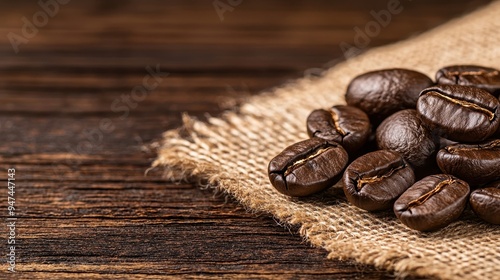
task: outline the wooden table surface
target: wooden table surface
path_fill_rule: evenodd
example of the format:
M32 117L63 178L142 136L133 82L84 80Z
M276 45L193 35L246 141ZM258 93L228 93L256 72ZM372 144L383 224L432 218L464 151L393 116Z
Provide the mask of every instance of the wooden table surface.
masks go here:
M188 183L175 183L162 178L160 171L143 175L155 156L154 151L140 147L161 138L161 132L180 126L183 111L201 118L207 115L216 115L239 104L245 97L304 75L313 75L323 68L342 60L341 42L355 45L356 27L362 29L374 19L372 13L387 9L388 1L265 1L231 0L201 1L48 1L45 10L34 1L1 1L0 6L0 144L0 169L5 182L2 201L1 253L4 257L11 252L8 240L15 240L16 274L7 272L10 265L3 259L0 278L37 279L91 278L105 279L182 277L189 278L357 278L378 279L391 278L392 273L350 261L326 260L326 251L312 247L298 235L297 228L284 228L269 216L248 213L235 202ZM400 2L402 12L392 15L389 23L369 38L364 50L413 36L481 6L490 1L408 1ZM7 195L8 168L15 168L15 194ZM15 198L15 211L8 212L8 196ZM14 236L7 226L16 218Z

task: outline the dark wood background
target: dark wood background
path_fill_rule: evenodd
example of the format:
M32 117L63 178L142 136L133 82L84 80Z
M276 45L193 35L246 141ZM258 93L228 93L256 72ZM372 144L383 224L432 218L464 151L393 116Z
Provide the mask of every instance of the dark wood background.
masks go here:
M159 139L162 132L180 126L182 112L203 118L207 114L216 115L262 90L317 71L306 69L326 67L342 59L341 42L353 44L356 26L363 28L372 18L369 12L385 9L389 1L242 1L220 19L211 1L73 1L61 6L43 27L43 16L38 18L39 28L20 45L16 54L8 37L14 34L22 37L23 17L31 22L42 8L34 1L1 1L0 6L0 160L1 178L7 178L7 168L16 168L16 237L17 275L7 275L7 264L3 260L0 277L15 276L20 279L103 278L159 278L165 276L201 278L358 278L379 279L391 277L391 273L353 262L326 260L326 251L310 247L298 234L296 228L285 229L269 216L250 214L236 203L187 183L174 183L162 178L158 171L143 176L155 156L153 151L141 149L142 145ZM404 9L376 36L371 38L368 48L374 47L410 37L484 5L489 1L427 1L400 1ZM169 74L144 100L127 104L122 101L148 74L146 66L157 67ZM7 255L7 225L1 225L1 256ZM7 192L5 183L0 217L7 219ZM107 122L111 127L101 128L101 122Z

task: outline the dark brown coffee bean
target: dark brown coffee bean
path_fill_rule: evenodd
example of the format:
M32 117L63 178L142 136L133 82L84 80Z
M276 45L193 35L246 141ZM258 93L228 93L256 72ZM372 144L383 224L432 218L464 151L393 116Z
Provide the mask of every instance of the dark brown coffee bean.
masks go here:
M361 148L366 142L369 136L371 129L369 118L363 111L355 107L342 105L337 105L327 110L321 109L313 111L307 118L307 130L310 137L316 137L339 143L345 148L347 152L351 154Z
M489 185L484 188L478 189L472 192L469 200L472 210L482 219L490 223L495 224L500 224L500 181L497 181Z
M496 180L500 180L500 139L496 139L474 144L456 144L445 147L438 152L436 159L440 169L445 173L454 175L469 183L472 186L479 186Z
M412 109L407 109L395 113L384 120L376 130L376 136L378 147L381 149L393 150L401 154L403 158L415 167L419 167L425 165L434 160L434 156L437 150L438 137L432 134L430 130L422 124L422 122L418 116L416 110Z
M477 87L485 90L496 96L500 96L500 71L493 68L471 65L459 65L455 66L451 66L440 69L436 74L436 82L440 84L452 84Z
M422 73L411 70L403 69L385 69L366 73L358 76L353 79L348 86L345 98L348 105L358 107L368 114L374 125L378 125L381 121L390 115L400 110L415 108L420 91L434 84L431 79Z
M348 157L347 153L340 144L322 139L318 138L312 138L294 144L288 147L270 161L268 168L269 178L273 186L281 193L291 196L307 196L330 187L340 180L342 173L348 162Z
M394 204L394 211L398 219L404 224L410 228L422 231L432 231L446 226L459 217L465 208L470 190L467 183L451 175L443 174L439 174L426 177L417 182L401 195Z
M348 200L354 205L362 209L369 211L377 211L391 208L394 201L409 187L415 182L414 174L412 169L399 154L393 151L384 150L380 150L363 155L352 162L347 168L343 177L343 186L344 192Z
M417 110L421 118L427 126L438 131L445 138L456 141L471 142L475 142L484 140L493 135L496 131L500 124L500 101L484 90L472 87L453 85L438 85L423 90L417 104Z

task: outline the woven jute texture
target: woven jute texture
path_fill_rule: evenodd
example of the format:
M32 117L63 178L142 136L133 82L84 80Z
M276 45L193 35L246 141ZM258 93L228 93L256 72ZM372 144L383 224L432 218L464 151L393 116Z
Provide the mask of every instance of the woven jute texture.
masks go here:
M394 271L399 276L414 275L433 276L445 279L500 279L500 227L483 223L467 210L458 221L437 232L423 233L408 229L397 220L391 211L373 214L358 209L348 204L338 185L321 194L303 199L290 198L280 194L270 185L267 175L267 163L287 146L308 137L304 122L311 110L344 103L344 95L347 84L353 77L364 72L383 68L402 67L418 70L431 76L441 67L454 64L478 64L498 68L500 64L500 2L494 2L488 6L412 39L372 50L327 70L321 78L304 78L252 97L237 110L225 113L221 118L211 118L206 122L201 122L188 117L184 118L184 127L164 133L163 139L158 148L158 157L152 166L165 169L165 175L174 180L187 179L199 179L233 197L250 210L267 213L285 224L300 225L300 232L311 244L327 249L330 258L349 259Z

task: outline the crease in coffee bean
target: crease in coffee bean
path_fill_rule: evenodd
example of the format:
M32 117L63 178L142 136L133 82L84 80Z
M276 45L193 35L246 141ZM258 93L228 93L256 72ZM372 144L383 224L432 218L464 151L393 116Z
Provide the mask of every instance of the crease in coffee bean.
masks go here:
M478 145L475 147L466 147L468 148L462 147L445 147L446 150L450 153L455 153L461 151L465 151L484 150L493 149L499 147L500 147L500 139L497 139L486 145Z
M408 205L407 209L421 205L427 201L429 199L435 194L439 193L444 187L450 185L454 183L461 183L457 181L450 177L447 177L449 178L437 184L435 188L422 195L418 198L409 202Z
M493 198L500 199L500 194L495 193L491 193L487 195ZM486 194L480 193L478 194L480 195L484 195Z
M394 168L392 168L385 174L381 176L374 176L365 178L361 178L357 180L356 187L356 189L359 193L364 186L364 185L381 181L382 180L391 176L397 171L406 167L406 163L402 165Z
M426 94L431 95L441 98L445 99L451 102L467 108L470 108L474 110L479 111L488 115L488 118L490 122L495 118L495 114L488 109L482 107L476 104L463 100L457 100L441 93L435 91L431 91Z
M450 75L456 76L456 78L457 80L459 76L495 76L499 74L499 72L497 71L492 71L488 72L488 71L481 70L479 71L466 71L462 72L458 71L453 72L449 72Z
M330 109L330 113L332 117L334 127L337 132L343 137L344 137L348 135L340 126L339 121L339 117L336 112L332 109Z
M329 146L327 147L321 147L313 152L313 153L304 158L297 161L292 164L285 169L284 176L285 176L289 175L293 170L300 166L304 165L307 161L312 159L316 157L333 148L333 146Z
M495 76L499 74L499 72L497 71L492 71L488 72L488 71L481 70L479 71L466 71L462 72L458 71L453 72L449 72L450 75L461 76Z

